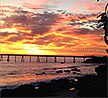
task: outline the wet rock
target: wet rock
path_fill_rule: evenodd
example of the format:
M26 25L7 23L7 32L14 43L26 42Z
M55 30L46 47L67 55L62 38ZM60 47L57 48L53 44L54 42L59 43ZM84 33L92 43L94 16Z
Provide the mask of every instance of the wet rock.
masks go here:
M86 75L83 77L78 77L78 82L73 86L77 89L81 89L82 91L77 95L80 97L106 97L107 95L107 66L106 65L102 65L100 66L96 68L95 69L96 73L97 71L97 75Z
M10 89L5 89L1 91L1 95L4 97L20 97L18 96L23 97L44 97L51 96L51 94L55 92L62 91L62 90L71 88L72 83L68 80L70 79L61 79L57 80L53 80L49 83L47 83L43 82L39 85L36 86L40 88L36 89L36 87L32 85L23 85L17 88L12 90Z
M75 68L75 66L68 66L70 67L66 67L69 68Z
M53 80L49 83L42 83L39 88L38 91L39 89L40 93L41 91L44 96L48 96L55 92L62 91L62 90L70 88L71 82L70 83L69 79L61 79L57 80Z
M73 71L79 71L77 72L81 71L77 68L73 68L73 69L70 70Z
M53 70L56 70L56 68L53 68Z
M78 75L80 75L80 73L75 73Z
M36 91L35 88L35 86L24 84L26 85L21 85L21 86L17 88L12 90L10 89L5 89L1 91L1 96L10 97L20 97L18 96L22 97L26 97L39 96L41 95L41 93Z
M61 64L64 64L66 62L61 62Z
M70 73L72 71L70 70L64 70L64 72L66 72Z
M15 75L15 73L8 73L8 75Z
M100 66L95 68L95 71L100 75L105 74L103 73L107 72L107 66L101 65Z
M57 71L55 72L57 73L63 73L63 71L61 70Z
M46 73L44 72L40 73L36 73L35 75L42 75Z
M79 71L81 70L77 69L78 72L81 72Z
M76 72L73 72L73 74L76 74Z

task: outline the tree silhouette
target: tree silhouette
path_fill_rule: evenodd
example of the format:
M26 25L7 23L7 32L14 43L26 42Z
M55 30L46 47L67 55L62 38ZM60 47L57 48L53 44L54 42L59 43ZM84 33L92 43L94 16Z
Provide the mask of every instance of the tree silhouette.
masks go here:
M98 16L97 17L97 18L101 17L101 19L97 22L99 23L103 23L99 25L98 28L102 27L103 26L104 31L105 29L105 34L104 39L106 44L108 45L108 39L107 41L108 33L108 25L107 20L108 22L107 12L108 14L107 9L108 3L107 3L105 8L105 12L103 13Z

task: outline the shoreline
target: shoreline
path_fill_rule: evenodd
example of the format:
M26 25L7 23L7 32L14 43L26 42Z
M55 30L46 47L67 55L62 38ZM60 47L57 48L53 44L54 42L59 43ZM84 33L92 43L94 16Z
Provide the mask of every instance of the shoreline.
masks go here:
M46 83L44 82L39 85L38 84L36 88L35 86L29 84L21 85L21 86L17 88L12 90L13 89L3 89L1 92L1 96L4 97L106 97L107 93L106 90L107 92L107 76L106 78L107 74L107 64L103 65L99 65L101 66L95 68L95 70L97 73L97 75L86 75L83 77L77 77L78 81L76 81L72 79L71 80L67 79L66 78L57 80L53 80L49 83Z
M15 98L13 97L20 98L30 97L35 98L49 98L47 97L52 98L58 98L58 96L64 96L66 95L64 94L68 94L68 96L74 95L77 96L77 92L78 94L79 90L68 90L74 87L73 86L76 82L75 80L71 80L64 78L66 79L53 80L49 83L46 83L44 82L36 87L32 85L28 84L22 85L21 86L17 88L12 90L13 89L4 89L1 91L0 92L0 96L1 98L6 97L8 97ZM63 93L64 95L62 95ZM73 92L75 93L72 93Z
M78 77L78 81L76 86L75 84L75 88L79 89L77 88L79 88L83 91L79 93L78 96L81 97L107 97L107 64L103 65L99 65L101 66L95 68L95 70L97 73L97 75L87 75L83 77Z

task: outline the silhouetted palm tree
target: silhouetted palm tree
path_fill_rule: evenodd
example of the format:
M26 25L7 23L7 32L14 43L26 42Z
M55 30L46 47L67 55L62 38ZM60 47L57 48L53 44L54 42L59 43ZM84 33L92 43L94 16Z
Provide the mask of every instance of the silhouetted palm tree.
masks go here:
M104 39L106 44L108 45L108 39L107 41L108 33L108 25L107 20L108 22L107 12L108 14L107 9L108 3L107 3L105 8L105 12L101 14L98 16L97 17L97 18L101 17L101 18L98 22L98 23L102 22L103 23L99 25L98 28L102 27L103 26L104 31L105 29L105 34Z

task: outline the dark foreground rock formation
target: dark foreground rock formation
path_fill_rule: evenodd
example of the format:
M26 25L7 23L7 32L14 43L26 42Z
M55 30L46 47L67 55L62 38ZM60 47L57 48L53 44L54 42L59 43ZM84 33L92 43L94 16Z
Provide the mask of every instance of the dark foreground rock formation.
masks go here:
M95 69L95 70L97 73L96 77L95 75L87 75L83 77L79 77L78 80L78 81L74 87L77 89L81 89L81 93L80 91L78 95L80 97L107 97L107 65L102 65L96 68Z
M70 79L61 79L57 80L52 80L50 84L49 82L48 84L44 82L40 85L37 86L40 88L36 89L36 87L32 85L29 85L25 84L27 85L22 85L16 89L10 90L12 89L5 89L1 91L1 96L3 96L8 97L6 96L13 97L41 97L52 96L53 93L64 90L65 89L69 89L70 88L72 84L69 80Z

